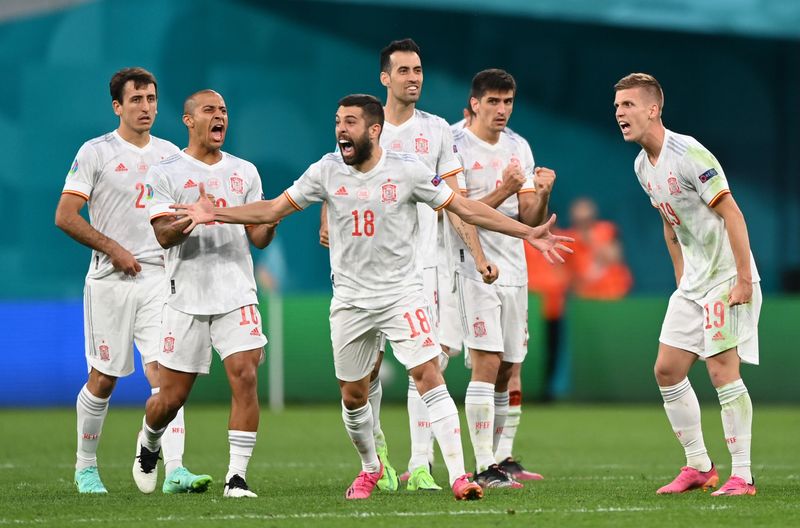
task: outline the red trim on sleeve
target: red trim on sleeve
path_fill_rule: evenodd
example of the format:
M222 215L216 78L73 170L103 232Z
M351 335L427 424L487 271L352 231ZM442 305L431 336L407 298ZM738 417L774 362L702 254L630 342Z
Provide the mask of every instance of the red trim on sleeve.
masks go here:
M715 195L709 203L709 207L713 207L718 203L721 198L727 194L731 194L729 189L726 189L721 191Z
M303 210L291 197L288 192L289 191L284 191L284 195L290 203L297 211L301 211Z
M448 206L452 201L454 199L455 193L451 193L450 197L440 206L433 210L438 211Z
M442 180L456 175L463 171L463 168L459 167L459 168L449 172L441 176Z
M516 194L522 194L532 192L536 193L537 192L535 188L532 188L528 189L522 189Z
M82 198L88 202L90 197L85 194L75 190L65 190L61 192L63 193L61 194L70 194L78 196Z

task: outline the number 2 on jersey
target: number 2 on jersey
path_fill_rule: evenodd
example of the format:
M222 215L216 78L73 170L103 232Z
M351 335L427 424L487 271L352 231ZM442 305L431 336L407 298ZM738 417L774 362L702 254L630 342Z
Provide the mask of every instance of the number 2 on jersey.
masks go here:
M135 202L135 208L146 208L145 202L143 204L143 198L148 200L152 197L153 193L152 189L150 185L139 182L135 184L135 188L138 192L137 198Z
M374 236L375 230L375 226L374 222L375 216L372 210L367 209L364 212L360 223L360 215L358 210L351 211L354 221L354 228L351 235L355 237L365 236L370 237Z

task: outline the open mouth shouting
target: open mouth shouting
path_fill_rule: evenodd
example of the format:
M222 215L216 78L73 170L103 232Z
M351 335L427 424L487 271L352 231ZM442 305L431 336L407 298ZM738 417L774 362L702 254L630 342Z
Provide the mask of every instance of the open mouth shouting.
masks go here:
M340 137L338 141L339 148L342 154L343 158L352 158L356 153L355 144L348 139L344 137Z
M210 139L217 143L221 143L224 141L225 133L225 126L221 122L217 122L211 126L210 133Z
M627 123L629 122L623 120L619 120L618 123L623 134L623 135L627 135L630 133L631 127L630 123Z

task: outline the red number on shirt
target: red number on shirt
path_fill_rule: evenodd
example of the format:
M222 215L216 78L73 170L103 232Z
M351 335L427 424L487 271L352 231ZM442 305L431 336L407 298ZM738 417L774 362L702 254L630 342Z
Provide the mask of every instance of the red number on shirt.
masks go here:
M240 308L240 311L242 319L239 324L243 326L251 324L258 324L259 322L258 312L257 311L255 305L248 305L250 306ZM249 308L250 320L248 320L246 308Z
M227 207L227 203L225 199L223 198L217 198L214 203L215 207L222 208ZM212 221L205 225L219 225L223 223L221 222L214 222Z
M681 221L680 219L672 207L668 202L658 204L660 208L670 224L674 226L681 225Z
M430 324L427 319L426 313L424 309L417 309L414 313L419 324L422 333L430 333L431 329ZM415 328L414 319L410 312L405 312L404 317L409 324L411 332L410 337L415 338L419 336L420 332Z
M140 182L135 185L136 190L140 192L136 200L135 204L135 208L145 208L146 206L142 202L145 193L147 188L143 183Z
M719 301L716 301L713 306L713 314L715 318L713 322L713 326L719 328L723 327L725 323L725 314L724 310L725 306L723 302ZM712 329L711 313L712 309L709 308L709 304L705 304L704 307L706 318L706 322L705 329Z
M363 226L359 223L360 218L359 211L355 210L351 211L354 219L354 229L351 235L354 236L365 236L370 237L374 236L375 231L374 218L374 212L368 209L364 211L363 218Z

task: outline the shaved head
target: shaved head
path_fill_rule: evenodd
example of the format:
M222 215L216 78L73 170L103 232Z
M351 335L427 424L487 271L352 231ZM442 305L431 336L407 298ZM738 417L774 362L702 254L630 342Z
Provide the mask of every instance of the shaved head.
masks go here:
M193 115L196 108L197 108L199 96L205 94L215 94L221 97L219 93L211 89L203 89L192 94L184 101L183 112L184 115Z

